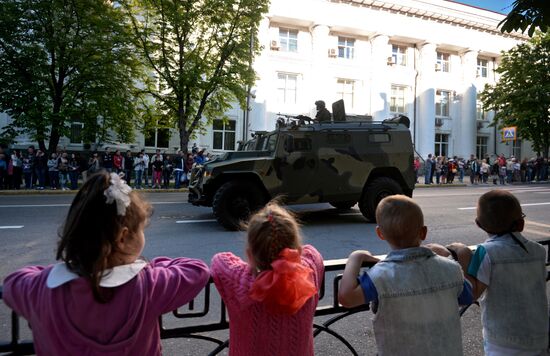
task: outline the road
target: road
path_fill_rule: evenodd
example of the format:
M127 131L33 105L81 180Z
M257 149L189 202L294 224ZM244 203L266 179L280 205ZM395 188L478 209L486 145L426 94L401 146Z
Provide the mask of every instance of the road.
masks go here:
M187 203L186 193L145 193L146 197L154 205L154 213L146 232L146 247L143 254L147 259L159 256L185 256L198 258L208 261L217 251L231 251L243 257L245 236L242 232L227 232L216 223L209 208L195 207ZM0 277L4 278L11 270L30 264L49 264L54 262L58 229L63 222L73 195L0 195L0 257L3 262L0 266ZM292 206L299 216L303 224L304 243L314 244L326 260L346 258L350 252L356 249L367 249L376 254L386 254L389 250L387 244L377 238L374 231L375 225L364 220L357 207L347 211L339 211L326 204ZM456 241L471 245L481 242L487 237L474 223L476 202L479 196L495 186L469 186L465 187L417 189L413 197L423 210L428 231L427 241L445 244ZM522 204L527 221L524 236L533 240L550 239L550 185L505 186L516 195ZM349 318L337 328L364 354L373 354L373 339L371 323L372 314L367 312ZM482 355L477 307L472 307L463 319L465 355ZM170 340L164 342L166 355L177 354L201 355L212 349L211 344L192 341L199 345L190 349L184 340ZM350 354L329 336L322 336L316 339L316 354L323 355ZM6 312L4 309L0 315L0 339L6 340L9 328Z

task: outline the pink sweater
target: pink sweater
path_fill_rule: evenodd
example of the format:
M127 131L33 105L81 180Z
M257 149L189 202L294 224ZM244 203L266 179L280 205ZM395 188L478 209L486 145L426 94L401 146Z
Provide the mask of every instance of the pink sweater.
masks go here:
M33 266L24 268L8 276L4 281L3 298L8 306L28 320L32 328L36 355L161 355L161 350L158 317L188 302L200 292L209 279L208 268L202 261L184 258L170 259L161 257L152 260L139 274L121 286L115 287L114 297L108 304L100 304L94 300L88 281L84 278L79 278L52 289L46 286L46 280L52 267Z
M318 294L308 300L296 314L275 316L268 313L262 303L256 302L249 297L249 292L255 278L246 262L231 253L219 253L212 258L211 272L216 286L227 307L230 320L230 331L229 356L270 355L313 355L313 318L318 301ZM302 251L302 264L311 268L314 272L314 283L318 289L324 277L324 268L322 256L313 246L305 245Z

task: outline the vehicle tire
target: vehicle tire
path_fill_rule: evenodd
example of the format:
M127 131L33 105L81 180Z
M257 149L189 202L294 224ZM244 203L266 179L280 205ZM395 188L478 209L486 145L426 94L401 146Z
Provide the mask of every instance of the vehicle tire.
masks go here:
M330 202L329 204L336 208L336 209L343 210L348 210L352 208L357 202L358 201L344 201L340 202Z
M376 222L375 214L378 203L384 198L391 195L399 194L403 194L403 191L400 185L393 179L386 177L378 177L367 185L359 202L359 207L361 212L365 218L372 222Z
M219 224L225 228L233 231L241 229L242 223L247 221L251 213L255 212L265 204L265 199L260 189L253 183L246 181L231 181L222 185L215 193L212 204L213 212Z

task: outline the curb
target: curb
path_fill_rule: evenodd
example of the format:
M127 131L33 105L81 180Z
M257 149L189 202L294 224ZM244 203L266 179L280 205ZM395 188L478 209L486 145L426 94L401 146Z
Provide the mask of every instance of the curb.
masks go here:
M0 196L27 195L75 195L79 190L52 190L48 189L40 190L31 190L21 189L19 190L0 190ZM135 191L142 193L173 193L177 192L184 193L188 193L188 188L174 189L170 189L132 189Z

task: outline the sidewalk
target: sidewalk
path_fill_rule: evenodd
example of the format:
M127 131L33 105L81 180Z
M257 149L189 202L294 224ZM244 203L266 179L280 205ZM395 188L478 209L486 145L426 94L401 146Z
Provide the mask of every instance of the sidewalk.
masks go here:
M0 196L3 195L65 195L76 194L79 190L63 190L59 189L55 190L47 189L42 190L30 189L8 190L0 190ZM189 189L185 188L175 189L176 188L162 189L152 189L149 188L145 189L138 189L137 191L141 192L152 193L172 193L176 192L187 193Z

